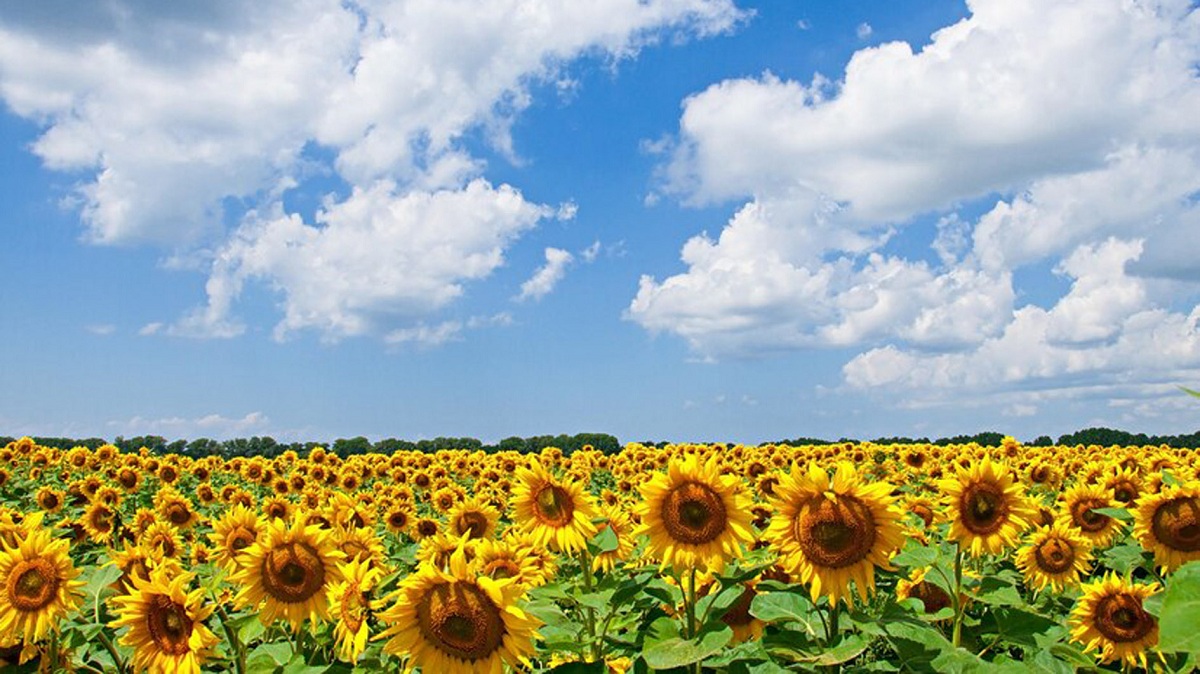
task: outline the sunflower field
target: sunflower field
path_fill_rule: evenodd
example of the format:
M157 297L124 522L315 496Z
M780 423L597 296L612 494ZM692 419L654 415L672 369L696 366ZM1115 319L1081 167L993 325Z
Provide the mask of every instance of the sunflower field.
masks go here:
M57 450L24 438L0 448L0 667L7 671L284 673L388 672L463 673L786 672L1194 671L1200 654L1200 470L1193 450L1154 446L1024 446L1008 437L999 446L847 443L831 445L627 445L617 454L547 448L538 453L449 450L340 457L321 448L271 458L205 458L122 452L112 445Z

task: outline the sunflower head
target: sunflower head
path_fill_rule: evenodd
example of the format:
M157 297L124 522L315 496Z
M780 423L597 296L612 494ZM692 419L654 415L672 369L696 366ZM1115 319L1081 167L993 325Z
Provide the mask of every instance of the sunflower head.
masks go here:
M1021 533L1031 526L1037 516L1037 508L1025 494L1022 484L1015 479L1012 472L1004 463L994 462L986 456L959 469L956 476L938 482L950 521L949 537L963 546L975 557L985 554L998 554L1016 544Z
M240 606L262 606L260 620L269 626L277 617L284 617L296 631L306 618L314 622L328 618L327 588L330 584L342 579L336 564L344 559L344 554L337 549L331 536L316 525L307 524L302 516L296 515L290 525L277 519L266 523L257 542L243 550L240 569L230 578L243 587L234 600Z
M1016 552L1015 563L1025 577L1026 583L1040 591L1049 587L1056 592L1060 592L1066 587L1079 585L1082 576L1087 574L1092 558L1090 541L1075 530L1061 523L1040 527L1029 538L1026 544Z
M649 539L648 553L660 561L663 568L720 570L728 560L742 556L742 548L753 541L751 503L740 477L735 474L722 474L716 453L702 463L698 455L691 454L668 463L666 472L656 473L641 486L642 501L634 508L642 523L633 535L647 535Z
M1163 487L1161 491L1144 495L1137 502L1134 512L1134 532L1144 549L1153 552L1156 564L1170 573L1188 561L1200 559L1200 482L1193 481L1180 485Z
M6 633L2 641L9 642L18 638L28 644L40 641L52 630L57 630L58 621L65 615L76 608L82 600L80 589L84 583L75 580L79 574L68 555L68 541L54 539L50 531L39 527L19 536L14 545L4 544L0 549L0 624Z
M583 549L587 542L597 531L593 523L596 513L591 496L585 492L581 483L570 479L559 480L554 477L536 460L531 467L519 469L517 476L519 483L514 494L513 507L513 521L532 536L536 543L562 552L573 553Z
M1158 620L1144 609L1144 600L1159 591L1158 583L1140 584L1128 582L1111 572L1095 582L1082 585L1083 594L1077 602L1069 618L1072 640L1084 645L1086 651L1097 651L1096 655L1103 664L1119 659L1131 666L1147 666L1147 650L1158 644Z
M507 666L514 669L530 666L529 657L533 654L532 637L540 622L520 610L514 602L524 590L512 580L498 581L474 574L470 569L464 549L460 546L444 570L424 564L401 585L397 602L378 616L381 622L390 625L379 637L388 639L383 652L410 656L410 665L431 672L496 672Z
M139 670L186 672L198 670L219 640L203 623L216 607L203 604L204 588L188 591L194 575L177 568L159 567L151 571L149 578L134 577L132 591L128 594L115 598L117 618L110 624L114 628L129 628L120 641L134 650L134 666Z
M892 486L884 482L863 483L852 463L841 462L832 477L815 463L810 463L807 473L795 468L781 480L774 503L776 512L767 531L767 538L780 556L780 564L809 585L813 600L822 595L828 596L833 603L850 599L849 584L854 581L861 599L865 599L874 588L875 567L889 568L888 559L903 544L904 534L900 511L895 507Z

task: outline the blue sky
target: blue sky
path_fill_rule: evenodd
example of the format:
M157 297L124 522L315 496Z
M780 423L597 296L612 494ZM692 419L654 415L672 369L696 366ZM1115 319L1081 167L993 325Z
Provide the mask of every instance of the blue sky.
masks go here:
M0 434L308 439L512 435L609 431L624 440L762 441L792 437L936 436L996 430L1027 439L1101 425L1151 433L1194 432L1200 411L1176 386L1200 386L1200 264L1193 252L1200 190L1200 14L1190 2L983 0L972 2L753 2L729 0L607 0L590 3L307 0L254 9L231 1L190 8L116 0L82 9L70 2L43 2L0 8L0 265L0 308L9 324L0 336Z

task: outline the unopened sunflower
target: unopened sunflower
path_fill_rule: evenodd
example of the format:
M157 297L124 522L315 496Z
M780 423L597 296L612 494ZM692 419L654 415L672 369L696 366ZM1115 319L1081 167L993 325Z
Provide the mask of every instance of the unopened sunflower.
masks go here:
M516 606L516 600L524 590L512 579L499 581L473 573L469 568L466 556L461 548L452 555L447 568L443 570L424 564L401 584L396 604L379 614L379 621L390 626L378 637L387 639L383 649L385 653L409 656L408 667L441 674L495 674L507 666L513 670L531 667L530 658L533 654L532 638L540 622Z
M546 546L558 551L570 554L584 549L587 541L597 532L593 522L596 512L591 496L585 492L581 483L571 479L557 480L537 461L531 467L518 470L517 477L519 481L513 497L513 522L528 533L535 545Z
M672 567L679 571L693 569L719 571L729 560L743 556L742 548L753 541L751 500L745 493L740 476L722 474L715 454L702 464L699 455L691 454L684 458L670 461L666 473L656 473L640 487L642 500L634 509L642 521L634 536L647 535L649 539L647 551L652 558L659 560L661 568Z
M1156 564L1169 574L1186 562L1200 559L1200 482L1190 482L1183 485L1164 487L1160 492L1143 495L1137 502L1134 511L1134 533L1144 549L1153 552Z
M1078 600L1069 618L1072 641L1083 644L1086 651L1097 651L1097 656L1104 665L1118 659L1132 666L1147 666L1147 651L1158 643L1159 628L1157 619L1144 609L1144 600L1159 591L1158 583L1143 584L1129 583L1112 572L1100 579L1082 586L1083 594Z
M805 473L796 468L782 477L773 502L776 512L765 535L780 556L779 564L810 586L811 597L827 596L834 605L841 599L850 600L849 584L853 580L859 595L864 601L874 589L875 567L890 568L888 558L904 544L904 531L900 512L894 505L891 485L884 482L863 483L851 463L841 462L832 477L814 462Z
M306 524L303 516L297 515L290 525L278 520L272 520L265 525L257 542L243 550L242 567L230 578L243 587L234 600L238 606L262 606L259 617L263 624L269 625L281 616L287 620L295 632L306 619L314 622L329 618L327 592L328 586L342 579L336 564L344 559L344 554L337 550L331 536L316 525Z
M1015 563L1025 577L1026 584L1040 591L1048 587L1057 592L1080 583L1081 575L1087 573L1092 559L1090 542L1075 530L1061 523L1040 527L1030 537L1026 545L1019 549L1015 556Z
M1025 495L1023 485L1015 479L1011 470L1004 464L985 457L958 469L956 476L938 481L938 487L942 494L950 523L949 538L957 542L974 557L986 554L999 554L1017 544L1020 536L1037 519L1038 509Z
M128 627L120 642L132 648L135 669L156 672L197 673L219 640L203 623L211 614L216 606L203 604L204 588L188 590L194 574L162 566L153 570L148 580L134 575L132 592L114 599L117 618L109 625L115 628Z

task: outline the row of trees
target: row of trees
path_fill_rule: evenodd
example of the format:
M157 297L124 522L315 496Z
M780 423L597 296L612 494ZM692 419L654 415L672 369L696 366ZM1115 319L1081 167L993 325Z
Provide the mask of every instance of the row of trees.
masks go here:
M247 456L275 457L290 449L304 455L315 446L323 446L341 457L369 453L389 454L402 450L430 452L450 448L474 450L536 452L547 446L557 447L568 455L587 446L608 454L619 452L622 446L615 436L602 433L581 433L573 435L543 435L527 437L511 436L491 445L470 437L439 437L414 441L392 438L374 441L362 436L335 439L332 443L316 442L281 443L268 436L219 440L205 438L169 441L163 437L151 435L115 438L111 443L126 452L135 452L144 447L158 454L172 453L196 457L215 455L224 457ZM1098 427L1093 427L1060 436L1057 442L1045 434L1026 444L1035 446L1070 445L1167 445L1173 447L1200 447L1200 432L1180 435L1150 435ZM870 441L876 444L928 444L943 445L977 443L984 446L999 446L1005 434L990 432L939 438L880 437ZM33 437L39 445L67 449L77 446L86 446L94 449L109 442L101 438ZM858 442L850 438L841 438L835 441L804 437L798 437L773 443L795 445ZM10 442L15 438L0 436L0 447ZM668 443L648 441L642 444L662 446Z
M622 446L615 436L601 433L580 433L573 435L543 435L524 438L515 436L506 438L495 444L485 444L479 439L467 437L439 437L414 441L390 438L373 442L366 437L340 438L331 442L279 442L269 436L216 440L208 438L169 441L161 436L149 435L128 437L118 436L110 442L124 452L137 452L143 447L157 454L173 453L197 458L212 455L225 457L246 456L261 456L272 458L291 450L304 455L314 447L321 446L342 457L370 453L390 454L402 450L431 452L451 448L492 452L512 450L519 451L538 451L547 446L557 447L568 455L589 445L595 449L609 454L619 452ZM101 438L32 437L36 443L43 446L67 449L78 446L85 446L94 449L110 441ZM0 447L11 442L15 438L0 436Z

